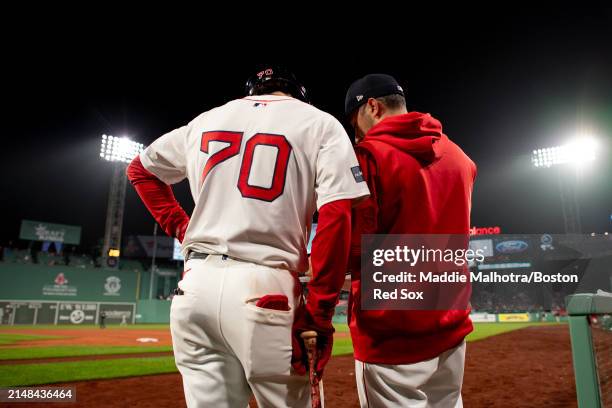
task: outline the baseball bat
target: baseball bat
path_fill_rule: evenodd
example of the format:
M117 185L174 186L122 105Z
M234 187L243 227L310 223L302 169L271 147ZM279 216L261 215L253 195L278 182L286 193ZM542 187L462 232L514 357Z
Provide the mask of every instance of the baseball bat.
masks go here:
M319 384L319 380L316 373L317 357L317 352L316 348L317 342L317 335L316 331L306 331L301 333L301 337L304 341L307 352L309 369L309 378L311 386L311 404L312 408L321 408L322 406Z

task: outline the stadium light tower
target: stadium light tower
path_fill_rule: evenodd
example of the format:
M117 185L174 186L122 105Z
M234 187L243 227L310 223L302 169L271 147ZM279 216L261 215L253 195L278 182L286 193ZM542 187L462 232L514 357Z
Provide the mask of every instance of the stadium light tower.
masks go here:
M538 149L533 151L531 159L533 165L538 168L544 168L557 167L557 171L565 229L565 233L581 233L581 225L579 205L576 192L577 180L574 182L569 182L562 172L564 165L573 165L575 178L577 179L578 171L586 164L595 160L597 151L597 142L591 137L580 136L564 145Z
M571 164L579 166L596 159L597 144L594 139L582 137L572 141L565 145L539 149L533 151L532 158L532 162L535 167L548 167L565 164Z
M100 157L104 160L111 162L113 166L113 174L111 180L110 190L108 199L104 241L102 252L103 264L108 267L116 267L120 254L122 229L125 200L127 181L127 177L125 171L132 159L142 152L144 148L142 144L133 141L126 137L118 137L102 135L101 140L101 144Z

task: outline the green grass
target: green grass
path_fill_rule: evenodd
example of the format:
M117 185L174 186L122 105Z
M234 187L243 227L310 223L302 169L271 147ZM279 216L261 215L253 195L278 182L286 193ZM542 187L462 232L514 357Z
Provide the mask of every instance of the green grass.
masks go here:
M0 387L23 386L85 380L138 376L177 372L173 357L167 357L133 358L33 364L17 364L0 366ZM0 349L0 359L17 359L118 354L142 352L158 352L171 351L171 346L150 346L144 347L132 346L120 347L116 346L108 347L40 347L25 349ZM467 341L475 341L499 334L532 326L539 326L559 323L474 323L475 330L467 337ZM334 341L333 356L352 354L353 349L350 337L338 338ZM348 326L344 324L334 324L338 333L348 332ZM16 340L23 339L23 335L4 335L0 334L3 339L11 339ZM168 325L152 325L148 327L167 329ZM141 328L144 326L140 325L135 327Z
M561 323L557 323L521 322L511 322L507 323L505 322L501 323L474 323L474 331L467 336L466 340L467 342L480 340L489 337L512 331L532 326L555 325Z
M344 323L334 323L333 325L337 333L340 333L349 332L349 329L348 324Z
M466 341L468 342L480 340L485 338L531 326L537 326L559 324L561 323L547 323L531 322L519 323L511 322L509 323L474 323L474 331L467 336ZM344 355L353 353L353 347L350 338L340 338L334 340L334 344L332 354L334 356ZM337 332L348 332L348 325L344 324L334 324Z
M349 354L353 354L353 347L351 339L349 337L345 338L334 339L333 349L332 352L332 356L337 356Z
M173 357L157 357L155 358L134 358L57 363L37 364L11 365L1 366L0 373L0 387L23 386L84 380L117 378L177 372Z
M98 355L121 354L156 352L168 352L172 351L172 346L168 345L166 346L66 346L44 347L20 348L14 348L0 349L0 360L17 359L32 359L62 357L83 356Z
M172 373L177 371L173 357L154 357L150 358L134 358L69 362L34 364L25 364L1 366L0 373L0 387L21 386L99 379L105 379L149 375L155 374ZM334 343L334 355L349 354L352 350L352 346L349 338L343 338Z
M62 336L35 335L16 334L8 333L4 334L0 332L0 345L8 345L13 344L20 341L27 340L38 340L53 339L62 338ZM0 356L2 352L0 349Z
M335 338L334 341L332 353L332 356L337 356L349 354L353 354L353 349L352 342L349 336L345 338ZM349 329L348 324L342 323L334 323L334 326L336 333L348 333Z

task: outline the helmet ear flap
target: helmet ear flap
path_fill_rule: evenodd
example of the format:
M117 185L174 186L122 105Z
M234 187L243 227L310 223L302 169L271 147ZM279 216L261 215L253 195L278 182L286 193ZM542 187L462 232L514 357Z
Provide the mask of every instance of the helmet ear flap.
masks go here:
M245 86L245 92L246 96L252 96L254 92L254 85L251 78L249 78L246 83Z

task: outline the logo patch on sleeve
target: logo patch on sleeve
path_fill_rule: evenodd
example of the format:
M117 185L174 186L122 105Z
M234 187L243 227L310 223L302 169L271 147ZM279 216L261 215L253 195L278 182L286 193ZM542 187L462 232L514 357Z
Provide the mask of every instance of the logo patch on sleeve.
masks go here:
M360 168L360 166L355 166L351 168L352 173L356 182L359 183L359 182L363 182L364 180L362 172Z

